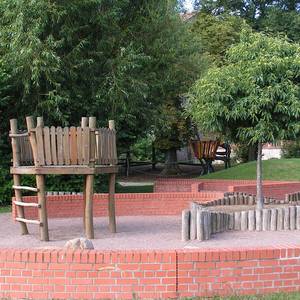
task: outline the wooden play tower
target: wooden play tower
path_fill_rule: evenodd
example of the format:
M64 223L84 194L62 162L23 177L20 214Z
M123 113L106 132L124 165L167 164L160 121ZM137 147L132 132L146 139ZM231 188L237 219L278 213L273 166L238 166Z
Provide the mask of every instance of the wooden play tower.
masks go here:
M96 118L92 117L82 117L80 127L48 127L44 126L43 118L38 116L36 126L35 126L33 117L26 117L27 130L18 130L17 119L10 120L11 129L10 134L12 144L13 164L10 171L13 177L15 195L14 202L17 212L16 221L20 222L22 234L28 234L27 223L39 225L40 231L40 239L44 241L49 241L46 199L45 175L84 175L83 198L84 205L83 220L86 236L86 238L94 239L93 212L93 192L94 178L95 174L109 174L109 199L108 204L109 226L111 232L116 232L115 208L114 201L116 172L118 172L116 142L116 134L114 126L114 121L109 121L109 128L96 128ZM37 192L38 203L27 203L22 201L22 190ZM21 175L35 175L36 179L36 187L21 186ZM38 209L38 220L32 220L26 219L24 209L27 207L34 207Z

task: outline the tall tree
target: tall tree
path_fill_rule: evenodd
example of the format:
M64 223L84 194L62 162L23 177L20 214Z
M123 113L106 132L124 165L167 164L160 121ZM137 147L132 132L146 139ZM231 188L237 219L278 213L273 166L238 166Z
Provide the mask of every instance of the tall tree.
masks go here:
M262 143L294 138L300 132L300 85L300 63L299 59L300 51L300 44L293 44L283 39L271 37L259 33L253 34L243 34L240 42L228 50L226 64L222 66L210 69L204 77L196 82L191 91L189 102L189 111L195 121L200 123L205 129L220 131L237 139L251 144L258 143L257 170L257 205L259 209L263 206L261 158Z

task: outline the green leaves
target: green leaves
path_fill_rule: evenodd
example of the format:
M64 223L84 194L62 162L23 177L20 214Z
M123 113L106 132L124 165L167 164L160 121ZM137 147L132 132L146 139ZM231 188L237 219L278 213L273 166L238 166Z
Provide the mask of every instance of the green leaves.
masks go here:
M203 129L208 130L223 131L231 139L244 141L254 144L258 142L272 142L293 137L299 132L300 114L299 61L300 49L299 44L293 44L284 39L271 37L261 34L242 34L240 43L236 44L227 51L227 58L224 66L210 69L206 75L195 83L190 93L188 110L192 117Z

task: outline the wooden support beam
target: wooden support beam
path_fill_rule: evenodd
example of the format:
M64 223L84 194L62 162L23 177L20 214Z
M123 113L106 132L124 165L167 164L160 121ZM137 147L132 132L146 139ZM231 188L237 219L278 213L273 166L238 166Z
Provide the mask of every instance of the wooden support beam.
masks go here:
M112 233L116 233L116 226L115 207L115 188L116 178L116 174L109 174L109 200L108 204L109 222L109 228Z
M85 206L85 229L86 237L89 239L94 239L94 235L93 216L93 189L94 179L94 175L87 175L86 178L85 195L86 199Z

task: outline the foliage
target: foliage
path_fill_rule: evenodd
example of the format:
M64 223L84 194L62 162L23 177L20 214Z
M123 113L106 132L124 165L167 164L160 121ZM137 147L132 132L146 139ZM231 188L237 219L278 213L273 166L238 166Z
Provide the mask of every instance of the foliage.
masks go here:
M259 142L273 142L284 139L294 138L299 131L300 107L299 91L300 67L300 49L298 44L292 44L283 39L270 37L262 34L243 34L241 42L229 49L227 55L226 66L211 68L204 77L196 82L190 94L189 111L196 122L200 123L203 128L223 132L236 141L247 141L250 145Z
M242 30L250 30L250 28L245 22L242 18L236 16L226 15L215 16L204 12L199 12L196 19L191 26L191 30L200 38L202 47L199 50L203 53L204 57L203 56L202 61L207 60L207 67L211 67L212 62L218 65L223 64L226 50L232 45L236 43L240 40L240 35Z
M284 141L282 147L282 156L285 158L299 158L300 156L300 142L298 139L295 141Z

